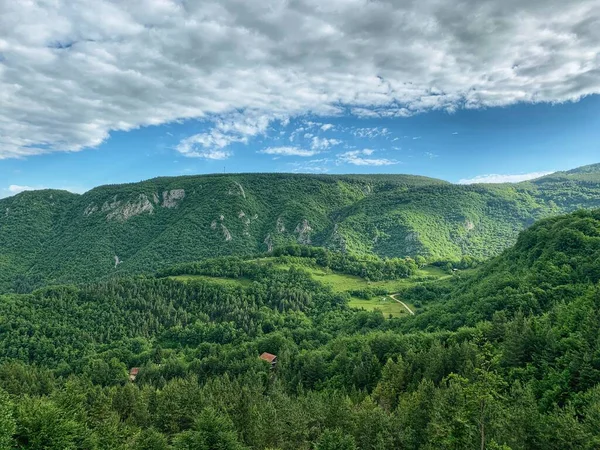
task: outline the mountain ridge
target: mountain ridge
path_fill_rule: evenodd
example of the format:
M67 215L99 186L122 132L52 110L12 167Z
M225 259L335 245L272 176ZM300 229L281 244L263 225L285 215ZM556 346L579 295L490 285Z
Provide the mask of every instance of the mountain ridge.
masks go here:
M0 247L0 290L15 289L15 283L23 289L41 282L87 281L122 273L151 273L171 264L224 255L249 255L267 252L278 246L293 243L310 244L358 254L372 254L384 257L424 256L430 260L457 260L464 256L485 258L496 255L515 241L518 233L538 219L583 208L600 207L600 180L595 171L586 170L585 175L564 173L515 184L491 185L457 185L438 179L409 175L219 174L156 178L136 183L99 186L81 195L58 190L30 191L0 200Z

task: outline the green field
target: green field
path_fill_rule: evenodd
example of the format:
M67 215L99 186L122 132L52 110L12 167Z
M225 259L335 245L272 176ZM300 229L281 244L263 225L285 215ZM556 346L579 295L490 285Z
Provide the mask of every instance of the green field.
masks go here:
M450 277L446 272L439 268L431 266L423 267L415 277L394 280L368 281L360 277L336 272L316 266L304 265L296 265L296 267L306 270L310 273L313 279L331 287L335 292L348 292L369 289L383 289L391 293L395 293L401 290L422 282L424 280L439 280ZM380 310L385 317L401 317L409 314L403 306L388 296L376 295L368 299L351 297L349 303L350 307L363 309L369 311ZM276 263L276 258L263 258L263 260L270 260L275 263L276 268L289 269L290 265ZM406 304L415 313L418 309L413 304Z
M272 264L276 269L289 270L292 266L309 272L312 278L320 283L331 287L334 292L349 292L370 289L383 289L390 293L395 293L409 287L427 280L440 280L451 276L438 267L428 266L419 270L416 276L397 280L369 281L357 276L332 271L309 263L305 264L299 263L285 263L275 256L256 259L251 261L258 264ZM369 311L380 310L385 317L401 317L409 314L403 306L388 296L384 295L375 295L368 299L359 298L351 295L349 302L350 307L363 309ZM228 286L248 286L252 281L247 278L240 278L236 279L201 275L182 275L169 277L172 279L187 282L198 280L209 281ZM411 304L406 305L415 312L419 309Z
M408 316L409 314L403 306L388 296L376 296L367 300L354 297L351 297L349 303L349 307L363 309L368 311L372 311L377 309L381 311L384 317L388 318L389 316L396 317ZM415 305L407 304L407 305L412 311L416 311Z
M250 279L241 277L242 278L233 278L215 277L203 275L180 275L168 277L171 279L184 282L197 281L207 281L216 283L220 285L236 287L237 286L246 286L250 285L252 281Z
M414 285L417 279L424 277L434 277L438 279L449 276L440 269L432 267L428 267L422 270L414 277L395 280L369 281L357 276L338 273L321 268L309 267L301 267L309 271L314 279L324 284L331 286L334 291L338 292L342 292L372 288L379 288L384 289L391 293L395 293L404 288Z

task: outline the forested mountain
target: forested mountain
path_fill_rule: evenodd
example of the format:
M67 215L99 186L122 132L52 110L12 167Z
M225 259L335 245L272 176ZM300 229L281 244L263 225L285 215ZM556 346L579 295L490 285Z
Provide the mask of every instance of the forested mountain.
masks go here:
M391 449L597 449L600 445L600 211L595 209L542 220L520 234L514 246L478 268L434 281L425 280L399 293L405 301L421 301L425 307L414 316L385 319L381 313L348 308L348 295L334 292L297 265L285 266L282 261L308 259L352 275L364 269L383 278L413 276L413 261L366 261L302 246L304 255L261 258L224 257L176 266L153 276L139 276L79 285L48 286L29 294L0 295L0 448L51 449ZM275 369L258 357L263 351L278 355ZM140 369L132 382L127 376L130 368Z
M518 232L540 218L579 209L600 206L600 166L590 166L568 172L560 172L534 181L511 185L482 185L460 186L429 178L401 175L337 176L281 174L240 174L161 178L125 185L103 186L80 195L48 190L23 193L0 201L0 291L26 292L47 282L91 281L128 273L150 273L176 263L223 255L249 255L267 252L278 246L291 243L311 244L356 254L395 257L422 255L431 260L457 260L466 255L481 259L496 255L515 241Z

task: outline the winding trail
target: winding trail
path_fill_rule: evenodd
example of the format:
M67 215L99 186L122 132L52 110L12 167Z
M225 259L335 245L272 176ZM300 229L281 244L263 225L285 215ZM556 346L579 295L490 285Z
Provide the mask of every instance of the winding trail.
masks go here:
M399 303L407 310L409 314L414 315L416 314L403 302L395 297L395 296L399 294L390 294L389 297L390 297L394 300Z

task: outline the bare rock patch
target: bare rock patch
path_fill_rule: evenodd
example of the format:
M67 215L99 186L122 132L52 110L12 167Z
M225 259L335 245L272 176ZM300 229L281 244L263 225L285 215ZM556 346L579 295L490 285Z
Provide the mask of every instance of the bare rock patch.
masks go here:
M180 202L184 199L186 194L184 189L173 189L168 191L164 191L162 194L163 199L162 206L166 208L173 208L177 207Z
M307 219L303 219L303 221L296 226L295 231L298 235L297 239L298 243L306 245L311 243L310 232L311 234L312 229Z

